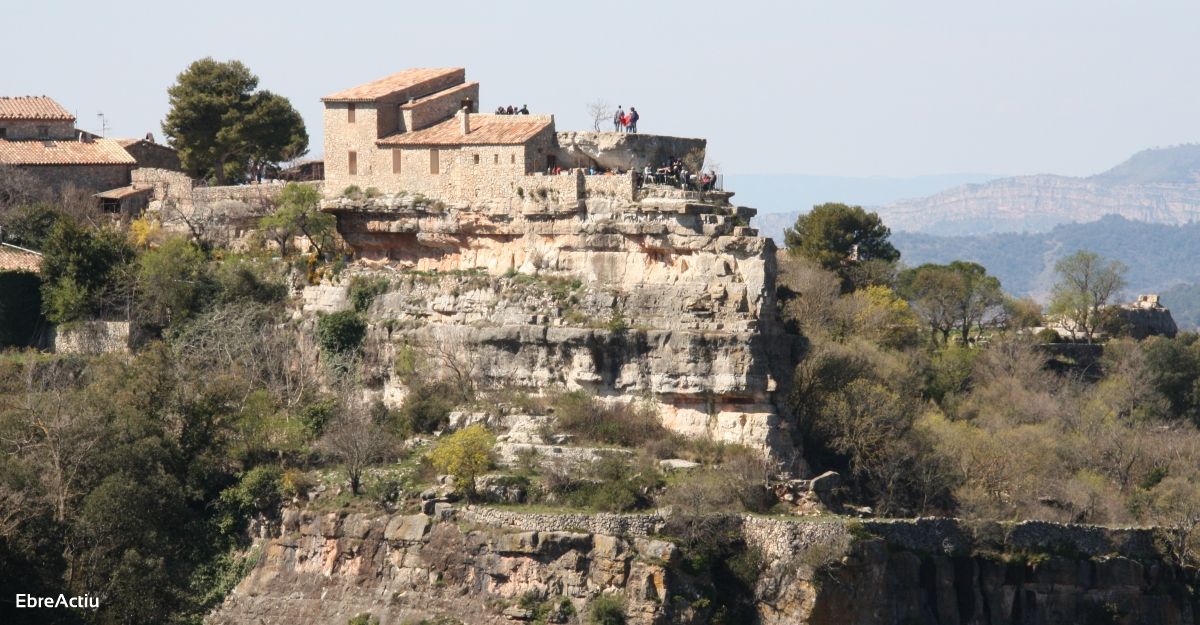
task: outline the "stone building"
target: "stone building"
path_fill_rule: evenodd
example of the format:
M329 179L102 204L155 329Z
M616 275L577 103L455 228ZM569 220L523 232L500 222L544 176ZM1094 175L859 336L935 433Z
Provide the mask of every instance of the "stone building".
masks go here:
M168 146L159 144L155 141L152 133L147 133L146 137L141 139L115 139L135 160L138 167L145 167L163 169L175 171L183 171L180 159L176 150Z
M0 164L17 168L29 174L46 189L57 190L71 184L79 190L96 192L129 184L131 169L137 162L116 140L100 138L75 128L75 117L51 98L43 96L0 97Z
M457 205L499 204L514 207L530 195L571 203L593 194L633 200L636 187L632 171L676 157L683 159L693 173L699 170L704 160L705 140L624 133L557 133L553 115L500 115L479 113L479 83L467 81L463 68L411 69L324 97L325 159L326 194L336 197L352 186L364 191L372 188L383 194L419 195ZM566 170L552 174L557 167Z
M324 97L326 190L335 194L351 185L364 189L372 187L384 193L405 192L455 202L516 197L527 175L555 166L554 119L548 115L478 115L479 83L466 81L464 68L444 69L411 69Z

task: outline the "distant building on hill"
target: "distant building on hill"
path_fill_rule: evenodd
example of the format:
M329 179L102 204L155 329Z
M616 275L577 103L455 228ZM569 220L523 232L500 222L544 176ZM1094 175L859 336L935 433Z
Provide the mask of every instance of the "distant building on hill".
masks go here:
M182 172L183 170L180 159L176 150L171 147L156 143L152 133L147 133L146 137L139 139L115 139L136 161L136 167L148 167Z

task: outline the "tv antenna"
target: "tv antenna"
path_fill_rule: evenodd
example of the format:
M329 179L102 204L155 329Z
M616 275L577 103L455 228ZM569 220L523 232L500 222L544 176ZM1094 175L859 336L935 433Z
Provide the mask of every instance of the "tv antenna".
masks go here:
M105 115L102 111L96 114L100 121L100 136L105 138L110 127L109 126Z

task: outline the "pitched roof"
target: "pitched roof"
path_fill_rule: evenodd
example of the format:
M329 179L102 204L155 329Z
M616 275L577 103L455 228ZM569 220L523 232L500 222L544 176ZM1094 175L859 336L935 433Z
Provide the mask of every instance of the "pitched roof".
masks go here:
M51 98L44 96L21 96L19 97L0 97L0 119L27 120L74 120L75 116L69 112Z
M140 194L149 193L153 191L153 186L145 186L129 185L122 187L108 190L94 194L94 197L104 199L119 200Z
M134 165L137 161L115 141L110 139L97 139L91 142L84 142L73 140L8 140L0 139L0 164L13 165Z
M540 132L553 124L553 116L471 114L469 122L471 128L469 133L464 136L461 131L461 121L457 115L437 124L417 131L392 134L378 141L378 145L386 147L395 146L446 145L522 145Z
M0 271L27 271L36 273L40 271L42 260L42 254L23 248L5 243L0 243Z
M456 74L466 75L464 68L413 68L370 82L323 97L321 101L366 102L373 101L398 92L418 88L427 83L449 78ZM414 94L415 98L428 95L427 91ZM441 85L439 89L444 89L452 85Z

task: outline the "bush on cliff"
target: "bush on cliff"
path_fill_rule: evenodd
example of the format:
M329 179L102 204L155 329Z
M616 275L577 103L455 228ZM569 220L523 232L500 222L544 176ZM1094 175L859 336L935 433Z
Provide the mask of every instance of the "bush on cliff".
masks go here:
M317 339L322 350L328 355L343 356L358 351L361 346L366 334L367 324L355 310L346 310L324 315L318 319L317 328Z

